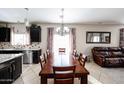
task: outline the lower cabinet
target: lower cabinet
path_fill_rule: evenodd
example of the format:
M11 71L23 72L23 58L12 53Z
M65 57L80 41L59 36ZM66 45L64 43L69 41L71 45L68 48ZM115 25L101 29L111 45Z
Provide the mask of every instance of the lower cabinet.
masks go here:
M33 59L33 63L36 64L40 62L40 60L41 50L32 50L33 55L32 53Z
M13 82L12 77L12 71L11 64L7 64L9 63L5 64L1 64L0 67L0 84L8 84Z
M11 61L12 73L12 79L15 80L16 79L21 75L22 71L22 63L21 59L23 58L19 57L17 58L15 58L15 59Z
M18 57L18 58L13 59L2 64L0 64L0 84L5 84L12 83L14 81L21 75L22 71L22 57Z

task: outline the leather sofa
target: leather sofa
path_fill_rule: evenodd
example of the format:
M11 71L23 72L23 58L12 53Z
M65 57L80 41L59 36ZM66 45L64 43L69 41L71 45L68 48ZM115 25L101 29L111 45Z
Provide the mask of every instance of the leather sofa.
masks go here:
M94 62L103 67L124 67L124 48L118 47L94 47L92 50L92 51Z

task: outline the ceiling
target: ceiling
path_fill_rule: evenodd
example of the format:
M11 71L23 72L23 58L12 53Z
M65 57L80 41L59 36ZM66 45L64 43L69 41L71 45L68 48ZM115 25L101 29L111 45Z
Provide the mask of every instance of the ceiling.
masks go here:
M64 23L87 24L119 24L124 24L124 8L64 8ZM61 8L29 8L29 11L24 10L26 9L24 8L0 8L0 22L15 23L19 22L24 23L24 19L28 16L29 21L31 22L29 23L61 23L60 14L61 16ZM27 13L28 11L28 15L27 14Z

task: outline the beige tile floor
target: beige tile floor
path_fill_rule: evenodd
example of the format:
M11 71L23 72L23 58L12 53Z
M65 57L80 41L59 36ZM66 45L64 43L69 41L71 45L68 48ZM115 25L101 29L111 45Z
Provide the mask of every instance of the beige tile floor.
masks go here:
M87 70L90 72L90 76L94 77L95 79L104 84L124 84L124 68L112 68L102 67L93 62L89 62L89 64L87 61L86 66Z
M86 65L87 70L91 73L90 74L88 77L88 83L91 84L103 84L101 83L106 84L119 84L124 83L124 68L104 68L97 65L96 63L92 62L87 62ZM23 70L21 76L14 82L12 83L15 84L40 84L40 78L38 74L39 74L40 69L40 65L38 64L30 64L26 65L27 64L23 65ZM74 84L79 84L80 82L78 78L76 78L74 82L76 83ZM48 82L49 84L53 84L53 79L49 79Z

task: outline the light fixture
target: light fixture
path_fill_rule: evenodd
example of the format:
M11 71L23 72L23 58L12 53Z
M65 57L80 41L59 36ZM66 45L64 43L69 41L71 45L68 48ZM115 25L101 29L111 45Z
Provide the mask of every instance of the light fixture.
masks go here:
M64 26L64 20L63 22L64 16L64 8L62 8L61 11L62 14L60 15L61 21L61 26L56 29L57 33L62 36L63 36L69 33L69 28Z
M26 17L24 21L26 27L29 27L30 26L29 21L29 9L27 8L25 8L26 12Z

